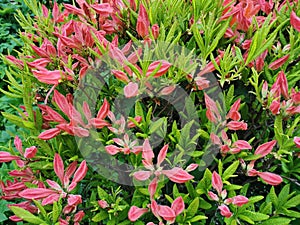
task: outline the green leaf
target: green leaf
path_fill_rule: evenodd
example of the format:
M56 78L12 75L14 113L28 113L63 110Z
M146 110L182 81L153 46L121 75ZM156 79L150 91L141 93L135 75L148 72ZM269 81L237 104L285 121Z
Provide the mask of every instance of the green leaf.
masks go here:
M230 109L231 104L233 100L234 94L234 85L231 85L226 95L225 102L226 107L227 111Z
M262 204L260 211L262 213L267 214L271 214L272 212L272 202L267 202L269 203L265 202L266 203Z
M48 219L48 217L46 211L39 201L37 201L33 199L32 201L34 202L34 203L38 208L43 217L43 218Z
M53 222L56 222L57 221L59 217L61 212L59 211L61 211L60 207L59 207L57 202L54 202L53 205L52 214L52 218Z
M11 206L10 208L16 216L17 216L23 220L32 224L46 224L45 221L42 220L38 217L33 215L33 214L26 210L22 208L14 206Z
M204 220L209 218L207 217L202 215L198 215L189 220L189 222L196 222L200 220Z
M164 116L163 118L161 118L156 121L151 123L150 126L149 130L150 134L154 133L156 131L160 128L161 128L163 124L166 119Z
M290 185L288 184L284 186L280 192L278 196L278 201L280 204L281 205L285 204L287 202L289 193L290 191Z
M187 209L187 215L188 217L192 217L197 213L199 206L199 199L197 196L190 204L188 208Z
M98 195L101 200L107 200L109 197L109 195L105 190L98 186L97 189Z
M108 218L108 213L106 211L102 210L102 211L96 214L92 219L93 222L99 222L107 218Z
M244 215L248 217L253 221L260 221L269 219L269 215L263 214L263 213L248 211L250 210L246 210L246 211L242 213Z
M250 224L255 224L254 221L249 218L249 217L242 214L239 214L238 216L240 219L245 221Z
M222 177L224 180L228 180L236 171L239 165L239 161L238 160L236 161L229 166L224 172L222 176Z
M270 191L269 195L268 195L271 201L275 207L276 209L278 205L278 198L275 192L275 189L273 185Z
M196 193L194 188L190 181L189 181L185 183L185 185L187 189L189 194L190 194L191 198L195 199L194 198L196 197Z
M199 204L199 208L207 210L211 208L213 206L208 202L203 199L204 198L199 198L199 202L200 200Z
M290 208L295 207L299 205L300 205L300 195L298 195L288 200L283 206L286 208Z
M280 217L278 218L272 218L265 221L259 224L262 225L289 225L291 221L291 219Z

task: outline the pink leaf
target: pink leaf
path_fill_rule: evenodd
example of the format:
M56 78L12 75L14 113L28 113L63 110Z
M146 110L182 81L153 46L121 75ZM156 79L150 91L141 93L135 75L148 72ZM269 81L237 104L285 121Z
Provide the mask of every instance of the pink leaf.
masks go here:
M160 151L158 155L157 162L157 166L160 167L160 164L165 160L168 149L168 145L165 145Z
M114 145L107 145L109 146L105 146L105 150L111 155L114 155L120 152L121 148L118 147Z
M158 182L157 177L155 177L151 182L148 187L149 195L150 193L150 199L152 200L157 188Z
M60 129L56 128L52 128L52 129L47 130L41 133L38 137L39 138L43 140L48 140L54 138L56 136L61 132Z
M163 170L162 173L167 176L170 180L176 183L184 183L194 178L194 177L187 172L181 168L177 167L174 168L170 170Z
M134 222L141 217L144 213L148 212L148 209L139 208L135 206L132 206L129 211L128 213L128 217L131 222Z
M53 204L53 203L58 201L60 197L60 195L56 193L54 194L52 194L47 197L44 199L43 198L42 204L43 206L51 204Z
M299 32L300 32L300 19L293 10L290 15L290 22L293 28Z
M151 162L154 157L154 154L149 142L149 139L145 139L144 143L143 144L142 156L143 158L144 159L149 162Z
M275 70L282 66L288 59L290 55L288 55L290 54L286 55L276 60L269 65L269 68L273 70Z
M241 99L238 99L231 107L231 108L226 117L226 119L230 119L229 118L236 121L240 120L241 116L239 112L238 112L240 105Z
M175 221L176 216L174 210L172 209L168 206L166 206L160 205L158 208L158 213L163 219L172 223Z
M223 204L217 208L220 210L222 216L227 217L225 218L229 218L233 215L232 214L229 209L226 205Z
M183 212L184 208L185 210L185 205L182 197L181 196L177 198L173 201L173 202L171 206L171 207L175 213L176 216Z
M55 153L53 164L54 170L56 174L60 180L63 185L65 183L63 183L64 181L64 166L63 161L59 154L57 153Z
M137 180L142 181L146 180L151 176L152 172L150 171L137 171L139 172L135 172L133 175L133 177Z
M130 98L134 97L138 95L138 92L139 88L137 83L136 83L131 82L127 84L124 88L124 94L126 98Z
M33 189L28 189L21 191L18 195L23 198L28 199L41 199L47 197L52 194L56 194L56 191L44 188L31 188Z
M107 100L105 98L101 107L98 112L97 117L97 119L104 119L108 114L110 107L110 106Z
M13 160L16 160L21 159L17 156L14 156L9 153L10 152L0 151L0 163L7 162L9 162Z
M72 181L72 182L76 182L77 183L82 180L85 176L88 170L88 168L85 160L83 160L80 165L76 172L75 171L74 177Z
M212 175L212 185L215 190L217 190L218 193L221 194L223 188L223 184L222 179L219 174L214 171Z

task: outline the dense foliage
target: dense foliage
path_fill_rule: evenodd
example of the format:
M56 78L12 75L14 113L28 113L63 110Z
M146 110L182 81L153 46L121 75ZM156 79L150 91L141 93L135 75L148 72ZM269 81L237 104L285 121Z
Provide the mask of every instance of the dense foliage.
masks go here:
M300 115L299 65L300 39L300 6L298 1L232 0L207 1L203 0L147 0L143 1L129 0L77 0L73 4L48 1L44 3L24 0L31 14L17 11L16 17L23 31L19 35L23 44L15 55L4 51L3 61L7 64L7 88L2 88L3 99L14 99L2 115L15 127L8 133L10 140L0 150L1 176L0 187L1 191L0 220L6 224L122 224L149 225L160 224L274 224L298 224L300 220L300 131L299 127Z

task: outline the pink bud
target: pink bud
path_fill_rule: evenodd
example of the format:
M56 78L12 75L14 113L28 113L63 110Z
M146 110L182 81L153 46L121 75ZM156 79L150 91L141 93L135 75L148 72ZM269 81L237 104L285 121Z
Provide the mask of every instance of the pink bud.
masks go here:
M247 130L247 123L246 123L242 121L241 122L237 121L229 121L231 122L227 123L227 127L231 130Z
M155 77L156 78L161 76L165 74L171 66L172 64L164 60L160 60L153 62L150 64L146 73L146 77L149 77L151 75ZM159 68L158 70L155 74L151 74L155 71L153 70L157 70L158 66Z
M238 99L231 107L231 108L226 117L226 119L230 119L229 118L236 121L240 120L241 116L239 112L238 112L240 105L241 99Z
M143 4L141 3L139 8L139 12L137 20L136 29L137 33L142 37L144 38L144 37L148 36L149 32L148 30L150 26L150 23L147 12Z
M232 204L236 205L240 207L243 205L248 203L249 202L248 198L244 196L239 195L234 197L233 196Z
M212 133L210 134L210 138L213 144L218 145L222 145L220 138L216 135L216 134Z
M136 207L137 206L132 206L129 211L128 213L128 217L131 222L134 222L141 217L144 213L148 212L148 209L144 209Z
M159 93L161 95L169 95L170 94L175 90L176 86L174 85L170 86L168 86L163 88Z
M130 98L134 97L138 95L138 92L139 88L137 83L136 83L131 82L127 84L124 88L124 94L126 98Z
M281 176L278 175L273 173L267 172L259 172L258 176L260 177L267 183L274 186L278 185L283 181L281 177Z
M208 194L211 200L218 201L219 201L219 197L214 193L210 191L209 190Z
M218 194L220 195L222 191L223 187L223 183L221 178L219 174L218 173L214 171L212 175L212 185L215 190L217 190Z
M14 144L16 148L20 153L21 154L23 155L22 144L22 143L21 139L17 136L15 136L14 143Z
M113 70L111 71L116 78L120 80L125 82L129 82L129 79L127 75L123 71L117 70Z
M98 203L99 206L103 209L107 208L109 206L107 202L104 200L99 200Z
M227 218L229 218L233 215L232 214L229 209L226 205L223 204L217 208L220 210L221 215Z
M158 24L154 24L151 29L152 30L152 34L155 40L158 38L159 34L159 28Z
M283 71L280 71L280 72L277 77L278 83L280 87L281 91L281 93L285 99L288 99L289 98L288 89L288 85L286 76Z
M36 146L33 146L29 148L26 148L24 155L24 157L30 159L28 158L33 158L36 154L37 153L37 149Z
M300 104L300 91L298 92L297 92L293 89L292 88L292 92L291 96L293 103L297 105Z
M290 22L293 28L299 32L300 32L300 19L293 10L290 15Z
M270 153L276 144L278 142L275 140L268 142L261 145L257 147L257 148L254 154L257 155L261 155L261 157L264 157Z
M221 193L222 200L223 198L224 200L227 196L227 190L225 188Z
M58 201L60 197L60 195L56 193L52 194L51 194L47 196L47 197L43 199L42 204L43 206L51 204L53 204L53 203Z
M262 98L266 98L267 97L268 89L268 83L266 81L263 83L262 90Z
M82 220L85 214L82 210L78 212L77 212L74 217L74 222L78 222Z
M252 149L251 145L246 141L242 140L239 140L235 142L234 141L233 146L238 148L241 149Z
M209 87L210 81L206 79L207 78L200 76L198 76L194 79L199 90L203 90Z
M194 163L190 164L185 170L188 172L194 171L194 170L198 168L199 165Z
M295 144L297 148L300 148L300 137L294 137L294 139L293 139Z

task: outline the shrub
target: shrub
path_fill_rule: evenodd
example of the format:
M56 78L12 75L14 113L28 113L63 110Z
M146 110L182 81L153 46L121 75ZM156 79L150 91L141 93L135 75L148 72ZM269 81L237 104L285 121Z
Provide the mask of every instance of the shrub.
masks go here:
M7 75L11 88L5 93L8 97L22 99L22 105L13 107L18 115L4 112L3 116L25 132L14 135L14 143L0 151L0 162L4 163L2 169L8 171L1 183L2 199L10 202L8 206L14 215L10 216L10 220L33 224L218 224L297 224L299 220L299 160L300 137L299 124L300 100L298 68L299 34L300 29L299 6L298 2L246 1L143 1L125 0L96 2L78 0L75 5L55 3L49 8L34 1L26 2L34 17L18 12L17 17L23 31L20 36L24 43L17 56L8 55L3 58L9 67Z

